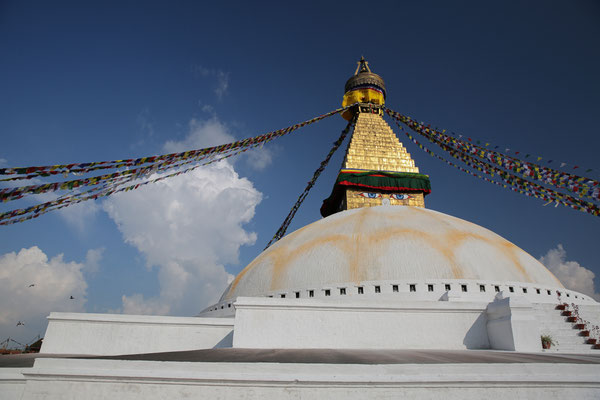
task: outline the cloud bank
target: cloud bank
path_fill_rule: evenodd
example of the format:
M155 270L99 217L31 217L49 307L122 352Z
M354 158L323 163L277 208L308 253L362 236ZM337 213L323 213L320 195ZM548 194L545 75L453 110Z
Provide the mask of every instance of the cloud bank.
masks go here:
M567 257L566 252L560 243L556 248L550 250L538 260L543 264L556 276L567 289L571 289L590 296L600 301L600 294L596 292L594 284L595 273L590 270L585 268L575 261L567 261Z
M193 315L212 302L216 301L232 276L226 272L224 265L238 262L239 246L254 244L257 235L244 229L243 225L252 219L256 205L261 201L262 196L247 179L240 178L230 164L223 162L197 169L189 173L153 184L129 193L115 195L104 202L104 208L117 225L126 242L137 248L145 257L148 266L157 266L161 293L155 298L146 299L140 294L123 297L123 312L128 313Z
M35 246L28 248L23 248L18 253L12 252L0 256L0 324L0 341L9 337L14 338L24 344L34 338L39 334L43 336L46 326L46 317L53 311L76 312L83 312L84 308L87 285L83 274L88 269L87 263L68 262L64 260L62 253L50 259L40 248ZM97 263L101 256L101 250L90 250L88 254L90 263ZM19 322L25 324L17 326Z
M179 152L194 149L206 148L232 142L238 140L230 132L228 126L218 118L211 106L205 105L202 110L212 115L207 119L202 119L192 118L188 124L188 134L183 140L177 141L172 140L165 143L162 149L167 153ZM273 153L271 148L262 146L241 154L234 158L228 160L233 166L238 159L243 159L246 165L251 168L258 171L263 170L273 162Z
M215 146L235 141L234 136L229 132L228 127L213 114L210 118L205 120L192 118L188 124L188 134L182 141L168 141L164 144L163 148L165 152L170 153Z
M229 85L229 73L223 71L219 69L211 69L204 67L200 65L192 65L191 70L192 74L197 78L209 78L213 80L214 84L214 88L213 90L220 101L227 92Z
M123 312L134 314L161 314L194 315L206 306L216 301L232 277L225 269L225 264L237 264L240 246L254 244L257 234L245 230L243 225L251 220L262 196L249 180L239 177L231 163L224 161L202 167L185 174L142 187L135 191L113 195L103 203L103 207L122 233L124 240L138 249L144 256L149 267L157 266L161 293L148 299L139 293L122 296ZM234 140L224 124L214 116L206 120L191 119L188 136L181 141L170 141L164 144L165 152L173 152L216 145ZM151 179L160 176L156 173Z

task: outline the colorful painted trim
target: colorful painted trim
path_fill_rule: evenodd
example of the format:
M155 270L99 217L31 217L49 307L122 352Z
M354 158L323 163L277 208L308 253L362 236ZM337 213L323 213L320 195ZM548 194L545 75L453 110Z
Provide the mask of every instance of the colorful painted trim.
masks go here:
M340 172L336 181L336 185L350 186L367 187L384 191L397 191L403 189L414 191L421 191L426 195L430 193L431 189L429 177L423 174L402 172L372 171L361 171L342 169Z
M329 198L325 199L321 208L321 215L325 217L339 211L342 202L345 189L350 188L366 188L389 193L392 192L419 192L425 195L431 193L431 187L429 177L423 174L402 172L374 171L370 171L349 169L342 169L337 178L332 192Z
M358 90L368 89L373 90L380 93L384 96L384 100L386 98L386 94L384 90L377 86L368 84L363 84L365 85L361 85L353 87L349 92L355 91Z
M341 181L336 183L343 186L359 187L373 189L384 191L402 192L407 191L418 192L422 192L426 195L430 193L432 190L426 191L422 189L394 186L396 187L380 186L376 186L365 184L356 183L348 181Z

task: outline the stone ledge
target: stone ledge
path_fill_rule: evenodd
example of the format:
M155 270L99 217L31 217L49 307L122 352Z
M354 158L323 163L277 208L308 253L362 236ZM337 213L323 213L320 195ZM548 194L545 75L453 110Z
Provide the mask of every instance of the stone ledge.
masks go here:
M187 325L212 325L217 326L232 327L234 323L233 318L218 318L196 317L157 316L147 315L106 314L82 313L73 313L53 312L46 318L50 321L66 321L89 322L98 322L136 324L152 324Z
M207 363L99 360L47 359L37 359L33 368L22 372L26 379L59 381L64 380L106 381L143 381L152 382L179 381L186 384L214 384L227 385L252 382L259 384L282 385L320 385L351 384L361 386L431 384L454 384L460 386L480 386L489 384L513 387L517 385L586 386L600 389L600 365L562 364L488 364L484 363L462 364L395 364L391 365L319 364L304 363L298 364L262 363Z

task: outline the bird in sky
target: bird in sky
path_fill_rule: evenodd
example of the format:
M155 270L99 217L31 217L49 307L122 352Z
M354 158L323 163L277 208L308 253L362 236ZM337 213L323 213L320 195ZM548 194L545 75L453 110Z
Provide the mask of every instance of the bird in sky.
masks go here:
M74 298L71 294L70 299L74 299Z
M22 326L26 325L21 321L18 321L17 325L16 326L24 325Z
M31 284L27 287L33 287L36 285L32 283L33 284Z

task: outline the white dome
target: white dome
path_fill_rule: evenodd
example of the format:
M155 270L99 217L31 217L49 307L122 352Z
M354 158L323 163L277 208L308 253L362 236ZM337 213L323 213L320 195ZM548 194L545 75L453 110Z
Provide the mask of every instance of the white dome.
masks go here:
M286 236L261 254L239 273L221 299L226 300L242 296L260 296L275 291L285 291L295 288L314 288L337 282L354 282L395 280L462 279L507 282L524 282L553 287L563 287L556 277L536 259L515 245L487 229L461 219L423 208L400 206L377 206L340 212L306 226Z

